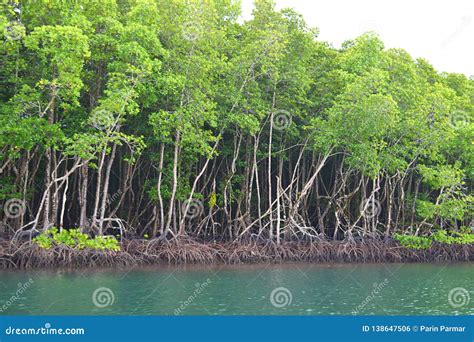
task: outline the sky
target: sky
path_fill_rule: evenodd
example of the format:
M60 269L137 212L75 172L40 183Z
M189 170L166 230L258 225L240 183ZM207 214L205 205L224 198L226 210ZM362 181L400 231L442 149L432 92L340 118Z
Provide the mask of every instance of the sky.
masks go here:
M278 9L290 7L302 14L309 26L319 28L320 32L319 39L330 43L337 48L346 40L354 38L367 31L376 31L385 43L385 48L401 48L406 50L415 58L421 57L426 59L439 71L463 73L469 76L474 74L474 0L468 0L370 0L275 0ZM254 0L242 0L243 19L250 19Z

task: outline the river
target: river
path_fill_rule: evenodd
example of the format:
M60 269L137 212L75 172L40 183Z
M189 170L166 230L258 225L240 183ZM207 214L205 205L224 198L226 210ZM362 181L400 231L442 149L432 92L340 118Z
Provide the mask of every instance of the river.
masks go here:
M474 263L434 264L314 264L296 263L279 265L195 266L133 268L125 269L0 271L0 314L7 315L191 315L341 315L441 315L474 314Z

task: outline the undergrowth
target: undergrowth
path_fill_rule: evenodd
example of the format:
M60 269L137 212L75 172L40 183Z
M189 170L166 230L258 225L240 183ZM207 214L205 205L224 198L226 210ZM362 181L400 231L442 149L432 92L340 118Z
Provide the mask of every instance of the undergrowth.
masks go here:
M59 230L55 227L42 233L33 239L36 244L42 248L49 249L54 246L65 246L81 250L84 249L103 250L120 251L120 244L114 236L97 236L93 238L86 234L81 232L80 229L73 229L67 230L63 229Z
M398 241L403 247L414 249L428 249L436 242L443 244L452 245L454 244L459 245L463 245L474 244L474 235L466 228L458 232L454 231L438 230L429 236L419 236L399 234L394 234L394 239Z

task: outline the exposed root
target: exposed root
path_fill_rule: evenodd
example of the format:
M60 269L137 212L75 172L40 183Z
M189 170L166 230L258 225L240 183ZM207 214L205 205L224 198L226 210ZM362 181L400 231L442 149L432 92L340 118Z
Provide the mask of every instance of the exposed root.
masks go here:
M359 242L354 240L342 241L333 241L321 240L317 242L301 241L287 241L279 245L273 242L264 243L257 239L244 240L236 242L203 242L187 238L181 238L170 241L156 239L152 240L126 240L122 242L120 251L99 251L87 249L81 250L57 246L47 250L38 247L35 243L18 241L0 242L0 268L18 268L22 269L33 268L74 267L125 267L135 265L166 264L200 264L223 263L229 264L246 263L316 262L362 262L366 263L387 262L429 262L474 261L474 245L455 245L435 244L428 250L415 250L402 247L396 242L392 240L384 241L377 239L364 240Z

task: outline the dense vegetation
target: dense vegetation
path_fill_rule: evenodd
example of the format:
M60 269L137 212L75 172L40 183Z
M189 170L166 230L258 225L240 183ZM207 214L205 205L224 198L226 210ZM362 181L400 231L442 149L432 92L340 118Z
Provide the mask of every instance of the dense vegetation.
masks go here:
M44 231L33 239L41 248L48 249L54 246L66 246L71 248L78 249L108 250L117 251L121 249L116 238L112 236L97 236L93 238L77 229L71 229L67 230L65 229L59 230L56 228Z
M431 233L455 238L457 232L473 243L464 229L472 224L474 208L474 80L461 74L439 73L424 59L415 60L402 49L385 49L382 41L373 32L345 42L339 50L317 39L318 31L307 26L300 15L291 10L276 11L271 0L256 0L252 19L243 23L239 18L240 4L235 1L152 0L2 1L0 59L0 199L3 203L0 227L11 238L45 232L37 240L47 247L54 243L100 246L108 240L96 242L75 230L69 233L45 231L53 227L76 228L95 237L119 232L128 237L225 240L254 237L267 241L330 239L352 241L368 237L396 235L401 242L407 234L426 237L427 241L411 240L405 244L432 244Z
M474 235L469 230L465 231L461 230L460 232L455 231L449 233L445 230L438 230L429 236L419 236L407 235L395 233L394 237L402 246L413 249L426 249L431 248L434 242L442 244L451 245L465 245L474 244Z

